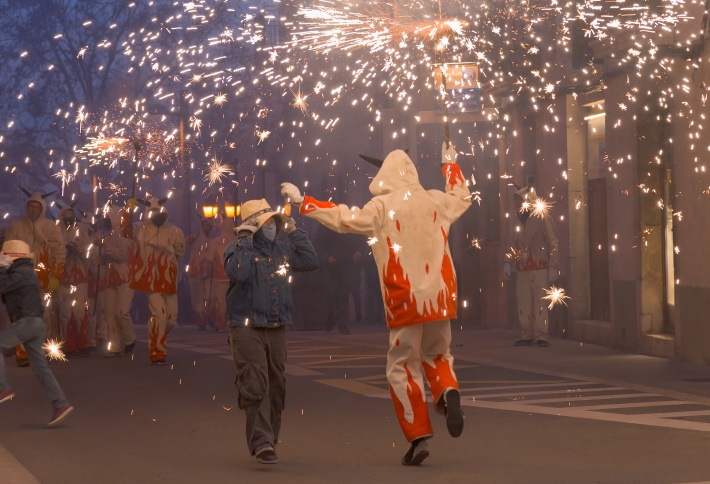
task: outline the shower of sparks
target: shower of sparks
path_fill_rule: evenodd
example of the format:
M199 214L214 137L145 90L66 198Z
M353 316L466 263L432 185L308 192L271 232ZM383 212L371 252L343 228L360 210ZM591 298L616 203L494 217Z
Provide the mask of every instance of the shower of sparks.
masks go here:
M379 240L375 237L369 237L367 241L368 245L372 246L376 244L378 241Z
M474 237L471 240L470 248L471 247L479 250L482 248L481 243L481 239Z
M555 305L560 304L566 305L568 304L564 301L570 297L566 296L564 288L558 288L553 285L548 289L544 288L546 295L542 297L542 299L549 302L548 309L551 310Z
M47 353L48 357L53 360L63 361L67 361L66 356L61 349L63 342L58 341L53 339L49 339L43 344L43 348Z
M264 130L262 131L257 128L255 132L255 134L259 139L259 140L257 144L261 144L264 140L268 138L271 133L270 131Z
M233 171L226 165L215 159L209 166L207 174L203 177L210 187L211 186L217 183L221 183L224 177L233 175Z
M281 276L286 276L288 273L289 264L282 264L284 265L280 265L278 271L277 269L276 273Z
M64 195L64 191L70 182L75 179L75 173L69 173L66 169L62 169L53 175L53 177L61 179L62 190L61 191L62 196Z
M306 101L306 96L303 96L299 87L297 93L293 93L294 99L292 105L300 110L304 115L308 115L308 105Z

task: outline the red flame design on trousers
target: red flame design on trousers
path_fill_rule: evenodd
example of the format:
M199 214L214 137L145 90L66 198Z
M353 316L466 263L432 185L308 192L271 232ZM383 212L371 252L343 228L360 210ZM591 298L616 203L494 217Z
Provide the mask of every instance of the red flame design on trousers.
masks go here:
M424 359L423 366L425 374L432 396L434 402L438 401L444 391L448 388L459 389L458 383L453 373L450 361L444 359L443 355L439 355L433 360L432 365Z
M433 434L432 428L428 413L427 402L421 388L417 384L412 377L412 375L406 363L403 366L406 372L408 381L407 386L407 395L413 414L413 418L412 423L408 421L405 415L405 409L403 404L399 399L393 390L391 385L389 386L392 399L400 425L408 441Z

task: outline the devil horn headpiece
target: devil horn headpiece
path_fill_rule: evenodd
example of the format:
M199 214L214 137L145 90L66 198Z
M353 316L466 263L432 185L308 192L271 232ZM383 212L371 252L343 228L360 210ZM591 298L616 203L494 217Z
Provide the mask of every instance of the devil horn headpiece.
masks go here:
M56 190L49 192L41 195L42 198L45 199L50 196L56 193Z
M158 200L158 205L162 206L163 205L170 199L167 197L165 197Z
M30 192L26 189L20 186L18 186L23 193L29 198L32 196L31 192Z

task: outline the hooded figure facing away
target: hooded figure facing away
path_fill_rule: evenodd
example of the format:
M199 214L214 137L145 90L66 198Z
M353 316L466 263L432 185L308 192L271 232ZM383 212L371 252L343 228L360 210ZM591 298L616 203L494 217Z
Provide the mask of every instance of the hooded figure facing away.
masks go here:
M129 262L130 270L130 288L148 293L147 297L151 316L148 326L150 340L149 345L150 362L155 365L165 365L167 353L166 342L167 335L177 323L178 303L177 295L178 263L185 253L185 238L182 230L168 222L168 214L163 205L168 199L151 198L146 204L145 221L138 231L136 238L136 244Z
M66 250L59 227L56 223L46 217L46 203L43 195L37 192L29 195L27 203L25 216L11 223L8 228L6 235L6 240L21 240L28 244L31 251L34 255L33 259L40 289L44 294L55 293L59 288L59 281L62 276L66 254ZM51 302L45 302L44 307L44 320L48 329L47 338L59 338L59 326L56 313ZM18 347L16 358L18 366L27 366L29 362L27 355L22 347Z
M434 435L428 413L424 377L428 383L437 409L446 413L447 427L452 436L459 437L464 425L457 382L453 369L453 359L449 350L451 338L450 318L455 318L457 309L456 278L448 244L449 227L471 206L471 196L459 167L455 162L456 153L452 146L442 148L442 169L446 184L446 192L424 189L419 182L416 167L404 151L396 150L387 156L369 188L374 197L361 209L301 196L300 191L290 183L282 184L282 195L293 203L300 204L300 213L315 219L335 232L364 234L369 236L378 270L390 336L390 347L387 358L387 376L394 405L402 429L411 446L401 462L406 465L418 465L429 455L426 440Z

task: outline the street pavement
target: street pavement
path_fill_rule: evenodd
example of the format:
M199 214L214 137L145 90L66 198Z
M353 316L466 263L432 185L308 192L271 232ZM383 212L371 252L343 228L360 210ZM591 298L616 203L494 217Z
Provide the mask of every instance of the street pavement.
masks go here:
M134 355L108 359L97 354L51 365L76 411L57 429L45 428L52 410L30 370L16 367L12 358L6 358L8 378L18 396L0 405L0 484L49 483L393 483L648 483L681 484L710 482L710 367L617 352L610 349L552 338L550 348L511 347L519 335L516 331L454 328L452 345L467 420L462 437L454 439L447 434L443 418L431 411L436 436L429 441L430 457L419 467L403 467L399 461L408 448L397 423L384 376L388 331L372 324L351 323L352 335L313 331L288 331L287 399L276 465L261 465L247 452L243 414L236 406L235 371L225 333L198 332L194 326L178 326L168 337L168 366L155 368L148 363L146 327L138 325L139 341Z

